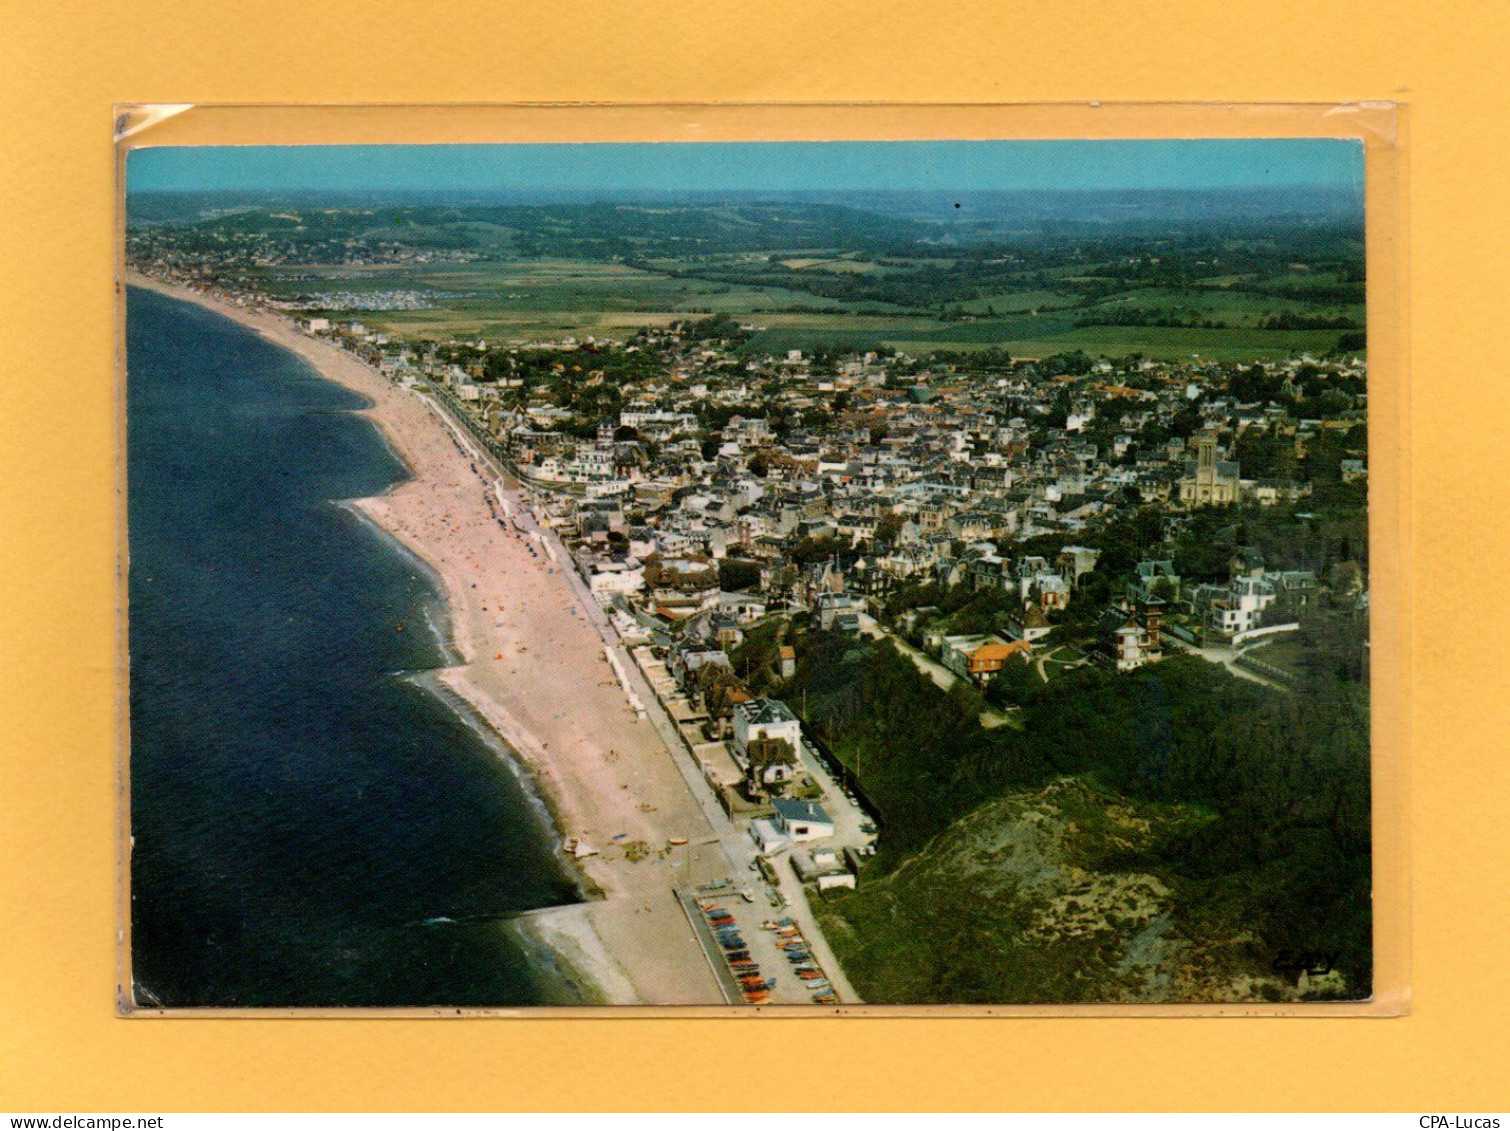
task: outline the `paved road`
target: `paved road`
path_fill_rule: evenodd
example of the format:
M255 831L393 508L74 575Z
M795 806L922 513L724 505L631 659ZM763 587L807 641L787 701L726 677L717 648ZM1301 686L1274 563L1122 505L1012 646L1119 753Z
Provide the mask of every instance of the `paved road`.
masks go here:
M1243 655L1262 646L1256 645L1238 648L1194 645L1166 633L1162 638L1185 652L1199 656L1209 662L1222 666L1234 676L1289 694L1292 689L1266 677L1236 662Z
M862 633L876 639L888 639L900 651L911 660L920 671L929 676L938 687L947 692L953 689L960 676L886 629L869 614L861 613L858 617ZM988 729L1005 725L1020 729L1023 721L1014 715L988 709L981 712L980 723Z
M858 619L862 633L876 639L889 639L896 648L913 661L920 671L929 676L940 689L947 691L952 690L958 678L956 674L886 629L868 613L859 613Z

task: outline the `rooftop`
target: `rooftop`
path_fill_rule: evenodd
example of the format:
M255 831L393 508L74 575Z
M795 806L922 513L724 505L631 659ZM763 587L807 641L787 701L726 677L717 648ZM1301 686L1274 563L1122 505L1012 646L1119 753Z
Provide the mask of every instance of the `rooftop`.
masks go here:
M814 802L789 799L777 799L772 802L776 815L784 822L805 822L819 824L833 824L832 820L823 808Z
M764 725L799 721L797 717L783 701L769 698L758 698L739 705L736 709L750 725Z

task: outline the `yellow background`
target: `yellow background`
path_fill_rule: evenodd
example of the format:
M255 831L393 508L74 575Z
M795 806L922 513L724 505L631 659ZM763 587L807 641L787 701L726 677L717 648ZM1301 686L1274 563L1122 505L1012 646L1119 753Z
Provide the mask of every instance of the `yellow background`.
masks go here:
M573 5L333 3L85 4L5 3L0 52L0 350L0 1110L106 1111L643 1107L1495 1109L1507 1104L1507 779L1501 580L1509 557L1499 503L1504 457L1507 162L1502 90L1510 9L1488 1L1449 6L1295 2L859 4L587 3ZM1202 1019L496 1020L123 1020L115 1017L115 478L112 103L131 101L901 100L965 102L1085 99L1397 100L1408 106L1410 406L1415 613L1411 641L1412 1015L1395 1019Z

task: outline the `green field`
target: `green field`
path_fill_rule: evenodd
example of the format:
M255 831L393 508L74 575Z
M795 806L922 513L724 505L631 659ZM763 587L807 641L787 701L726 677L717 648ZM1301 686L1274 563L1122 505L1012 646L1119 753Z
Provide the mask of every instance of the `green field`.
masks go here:
M268 272L262 281L270 293L283 299L320 292L357 294L408 290L435 295L430 309L357 312L364 321L383 330L421 337L533 338L589 334L622 335L644 326L663 325L689 314L726 313L764 325L823 329L886 328L900 313L897 307L878 302L850 303L843 314L836 300L798 290L776 287L741 287L693 278L681 278L611 262L579 260L534 260L493 263L358 267L302 267L296 272Z
M1151 358L1186 360L1198 355L1201 359L1218 361L1275 360L1301 353L1326 353L1336 346L1339 330L1289 331L1152 327L1075 327L1067 322L1044 319L1041 326L1002 322L931 326L899 321L872 329L814 327L783 327L758 334L746 352L770 352L823 345L863 346L881 344L920 357L936 350L972 351L993 347L1003 348L1015 357L1039 358L1081 349L1092 356L1121 357L1136 353Z
M1018 291L1006 291L994 292L960 304L962 310L974 315L1030 313L1035 310L1041 313L1046 313L1078 306L1080 302L1079 297L1040 289L1026 289Z
M1219 287L1135 288L1087 307L1074 298L1039 288L996 292L961 305L967 317L947 320L875 300L844 301L789 287L730 284L599 260L535 259L403 265L304 267L264 272L262 284L282 299L317 293L417 292L433 296L428 309L348 312L381 330L415 338L474 338L521 341L584 335L624 337L641 327L664 325L687 316L721 312L761 327L743 350L750 355L829 346L859 349L887 346L921 357L938 350L970 351L997 346L1024 358L1080 350L1095 356L1120 357L1135 353L1156 359L1273 360L1301 352L1324 353L1337 345L1338 330L1257 330L1253 324L1266 315L1288 310L1361 317L1361 307L1310 304L1299 299L1232 292ZM1075 325L1096 312L1131 307L1229 322L1226 328ZM846 272L867 267L842 258L793 257L786 261L806 271Z
M1233 325L1254 325L1264 316L1286 312L1330 317L1343 316L1361 323L1363 316L1363 304L1326 304L1307 301L1302 298L1232 291L1219 287L1204 286L1179 288L1143 288L1131 290L1076 313L1082 316L1095 316L1098 312L1128 309L1167 311L1224 321Z

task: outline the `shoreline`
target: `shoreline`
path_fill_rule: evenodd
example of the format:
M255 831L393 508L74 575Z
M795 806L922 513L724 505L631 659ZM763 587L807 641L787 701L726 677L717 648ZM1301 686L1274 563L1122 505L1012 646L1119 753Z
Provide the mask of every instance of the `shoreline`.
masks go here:
M525 912L514 922L532 947L549 954L557 973L581 989L586 1004L719 1005L723 1000L672 892L675 864L664 849L670 837L707 834L706 820L653 727L636 716L571 585L567 563L555 563L491 513L486 493L495 487L487 461L464 449L450 422L427 395L401 388L351 353L300 331L284 315L127 270L120 280L225 316L301 357L320 375L363 397L369 404L352 410L370 420L411 475L376 497L338 501L417 558L432 576L446 613L444 665L423 673L438 698L457 697L476 723L489 728L556 826L557 835L580 837L598 851L584 860L568 856L583 902ZM506 476L495 484L505 492L519 488Z

